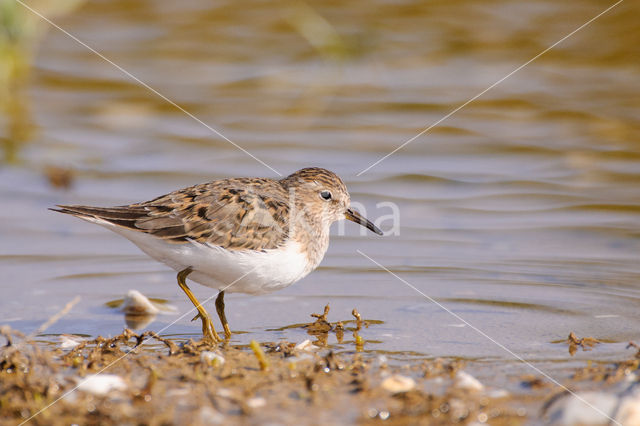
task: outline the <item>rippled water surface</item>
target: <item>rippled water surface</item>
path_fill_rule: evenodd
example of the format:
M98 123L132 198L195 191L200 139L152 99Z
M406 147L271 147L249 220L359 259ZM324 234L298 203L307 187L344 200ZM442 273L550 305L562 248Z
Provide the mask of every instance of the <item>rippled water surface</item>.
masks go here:
M92 1L48 15L60 26L192 114L194 119L63 33L32 18L24 28L24 40L15 51L4 50L19 70L3 80L0 180L1 322L30 333L78 294L82 301L46 333L116 334L124 327L123 315L105 305L134 288L151 297L166 299L182 313L190 308L170 269L146 257L128 241L99 227L48 211L55 203L113 205L145 200L184 186L227 176L278 176L313 164L339 173L372 220L393 213L388 201L399 207L399 233L390 236L362 235L356 225L345 224L346 236L336 235L320 268L296 285L267 296L227 296L227 313L237 342L307 339L305 331L287 326L311 320L308 315L331 303L330 321L348 320L355 306L366 319L379 320L363 332L367 348L407 356L452 356L514 362L514 355L543 364L569 360L566 345L556 343L572 331L608 341L590 352L580 352L572 359L626 357L626 342L640 339L640 62L639 4L626 1L363 174L359 173L605 9L607 4L595 1L556 2L458 1L407 2L251 3L162 0L150 2ZM184 318L165 330L165 334L198 336L199 325ZM51 185L52 167L73 170L71 186L67 190ZM179 316L161 314L147 328L161 330ZM203 299L213 295L210 289L194 285L194 293ZM233 144L213 133L203 122L225 135Z

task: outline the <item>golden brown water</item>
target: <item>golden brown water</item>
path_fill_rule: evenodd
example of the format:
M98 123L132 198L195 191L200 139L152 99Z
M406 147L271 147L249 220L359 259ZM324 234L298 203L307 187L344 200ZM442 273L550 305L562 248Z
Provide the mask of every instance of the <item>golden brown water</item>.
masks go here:
M306 3L166 2L88 2L64 14L50 12L56 23L284 175L311 164L338 172L372 219L391 213L381 202L395 202L400 212L400 235L378 238L346 224L347 236L336 236L319 270L286 290L265 297L231 296L226 302L231 329L248 332L234 336L234 342L307 339L305 331L287 325L308 321L307 314L331 303L331 320L348 319L354 306L367 318L381 321L363 332L368 348L406 356L455 356L512 361L513 356L360 254L358 249L528 361L553 362L567 359L566 346L552 343L574 332L613 341L575 357L604 358L624 355L627 340L638 340L640 291L640 43L638 2L624 2L387 159L358 176L360 172L605 9L610 3L584 0L565 4L551 1L505 2L439 1L420 3L354 2ZM28 333L78 294L83 301L47 332L109 335L122 331L123 316L104 305L134 288L152 297L167 299L183 313L190 307L169 269L147 258L127 241L100 228L46 211L56 203L114 205L149 199L180 187L224 176L278 176L270 170L64 34L32 18L23 36L3 38L0 194L1 321ZM59 173L50 166L73 169L70 189L52 187L47 177ZM164 333L197 335L200 327L184 318ZM160 316L147 327L158 331L178 316ZM198 297L211 297L211 290L193 286ZM16 21L23 23L27 12L18 9Z

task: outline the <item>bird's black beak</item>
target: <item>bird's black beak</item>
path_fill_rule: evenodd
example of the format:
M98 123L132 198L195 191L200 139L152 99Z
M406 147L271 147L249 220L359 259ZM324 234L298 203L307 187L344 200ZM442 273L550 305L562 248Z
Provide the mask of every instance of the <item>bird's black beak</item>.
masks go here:
M374 232L379 235L383 235L383 232L371 222L367 219L362 216L356 211L351 209L347 209L345 213L345 218L349 220L359 224Z

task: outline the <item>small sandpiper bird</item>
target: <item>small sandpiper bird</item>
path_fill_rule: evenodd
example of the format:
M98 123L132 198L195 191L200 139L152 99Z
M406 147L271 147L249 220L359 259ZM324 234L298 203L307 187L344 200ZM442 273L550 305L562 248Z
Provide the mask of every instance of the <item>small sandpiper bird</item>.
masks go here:
M176 270L178 284L197 309L204 337L213 342L221 341L207 312L192 293L186 283L187 277L196 282L219 290L215 305L227 339L231 334L224 310L224 293L229 292L263 294L284 288L303 278L318 266L328 248L330 224L345 217L382 236L381 230L350 207L350 196L342 180L333 172L320 168L304 168L280 180L264 178L232 178L213 181L178 190L146 202L114 207L97 207L73 205L59 205L60 209L51 210L72 215L103 226L129 239L148 255Z

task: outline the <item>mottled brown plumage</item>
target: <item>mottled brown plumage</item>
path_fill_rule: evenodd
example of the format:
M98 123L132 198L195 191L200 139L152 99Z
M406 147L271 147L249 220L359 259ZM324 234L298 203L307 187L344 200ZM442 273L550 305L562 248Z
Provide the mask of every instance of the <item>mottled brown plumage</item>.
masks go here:
M308 201L294 189L304 183L312 186L316 183L328 188L335 188L336 192L348 195L346 187L337 175L324 169L316 168L305 168L281 180L262 178L230 178L200 184L172 192L149 201L122 206L111 207L71 206L61 205L58 211L78 216L92 216L126 228L151 234L168 242L181 243L192 241L218 246L231 250L255 250L274 249L279 247L289 238L290 199L297 201L299 211L306 211Z
M151 234L168 242L179 243L194 241L218 246L231 250L254 250L273 249L282 245L289 235L287 223L289 214L287 192L277 180L236 178L209 182L182 189L156 198L150 201L123 206L106 208L83 206L61 206L60 212L83 216L94 216L120 226Z

